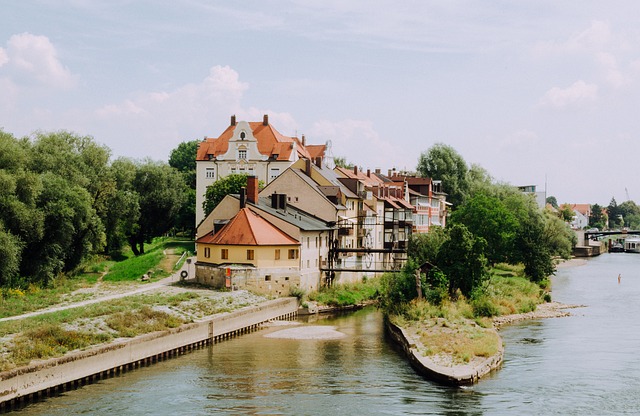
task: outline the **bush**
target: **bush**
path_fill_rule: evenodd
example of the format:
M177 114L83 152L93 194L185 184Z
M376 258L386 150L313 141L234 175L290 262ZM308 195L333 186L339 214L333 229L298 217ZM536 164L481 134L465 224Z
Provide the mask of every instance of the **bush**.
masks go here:
M482 317L491 317L496 316L500 314L498 307L486 296L480 296L480 297L473 299L471 303L473 310L474 315Z

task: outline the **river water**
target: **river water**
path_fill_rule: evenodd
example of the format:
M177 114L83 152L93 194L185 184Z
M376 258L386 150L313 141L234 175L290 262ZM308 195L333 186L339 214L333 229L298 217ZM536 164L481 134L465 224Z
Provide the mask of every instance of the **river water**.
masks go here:
M282 328L269 328L176 358L50 398L20 410L20 415L200 415L221 414L302 415L403 415L407 414L476 415L550 414L569 415L639 414L640 405L640 255L616 253L589 259L584 265L560 268L553 280L553 300L588 306L571 310L574 316L525 322L505 327L500 331L505 343L505 360L502 368L476 385L468 387L446 387L426 380L415 373L406 360L385 338L380 314L373 308L310 323L314 325L331 325L347 336L336 340L295 340L264 338L265 334Z

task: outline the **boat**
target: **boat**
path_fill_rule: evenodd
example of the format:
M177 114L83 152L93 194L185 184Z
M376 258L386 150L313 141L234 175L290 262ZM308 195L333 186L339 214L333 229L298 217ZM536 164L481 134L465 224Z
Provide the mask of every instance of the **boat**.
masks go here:
M624 252L625 250L624 244L618 241L614 241L611 243L611 247L609 248L609 252L613 253L616 252Z
M624 251L627 252L636 253L640 253L640 237L638 236L630 236L625 239L624 244Z

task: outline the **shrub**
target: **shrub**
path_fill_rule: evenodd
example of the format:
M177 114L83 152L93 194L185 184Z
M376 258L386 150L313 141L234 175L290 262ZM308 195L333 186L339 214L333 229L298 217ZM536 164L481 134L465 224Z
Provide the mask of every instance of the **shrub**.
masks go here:
M487 296L480 296L477 298L473 299L471 303L473 310L474 316L487 317L491 317L501 314L498 308Z

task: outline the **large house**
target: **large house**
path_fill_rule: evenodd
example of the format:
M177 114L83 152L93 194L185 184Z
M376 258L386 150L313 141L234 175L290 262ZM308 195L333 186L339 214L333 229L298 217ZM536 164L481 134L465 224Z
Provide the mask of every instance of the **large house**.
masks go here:
M214 182L231 174L244 174L256 177L265 184L270 183L291 165L301 159L313 160L324 159L328 145L307 145L304 135L300 138L281 135L269 122L268 115L264 115L263 120L258 122L237 121L235 116L231 116L231 123L218 138L205 138L199 145L196 158L196 225L200 224L205 215L203 205L205 198L206 188Z
M288 295L291 287L298 287L308 291L316 290L325 283L321 268L327 261L335 224L330 224L289 204L287 194L275 193L260 197L258 193L258 181L256 177L249 177L247 189L239 195L227 195L199 226L198 235L202 236L197 241L196 281L219 288L226 285L277 296Z

